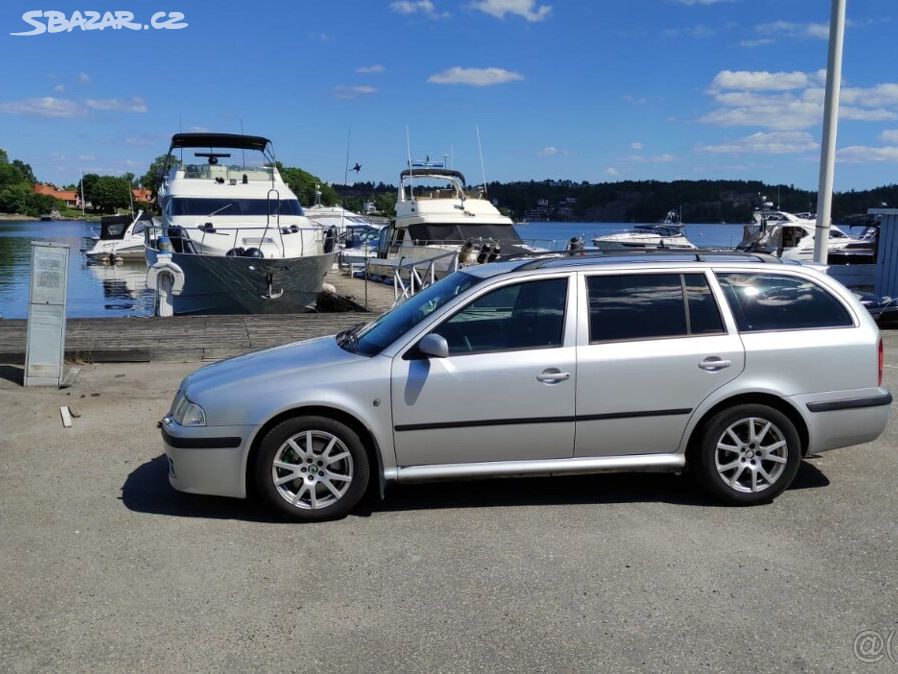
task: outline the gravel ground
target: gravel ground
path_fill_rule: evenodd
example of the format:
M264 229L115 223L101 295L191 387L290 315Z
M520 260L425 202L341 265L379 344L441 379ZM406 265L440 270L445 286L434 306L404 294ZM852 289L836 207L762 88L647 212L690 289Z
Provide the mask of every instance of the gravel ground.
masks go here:
M615 475L408 486L340 521L317 525L284 524L251 502L177 494L169 487L155 422L164 414L179 381L195 364L156 363L85 365L70 390L22 389L20 367L0 367L0 671L388 671L776 671L898 671L898 636L887 655L876 638L898 630L898 561L896 420L876 443L834 451L804 462L795 485L771 505L746 509L718 507L683 478L661 475ZM887 386L898 386L898 335L887 334ZM79 416L63 430L59 406L68 404ZM879 662L871 667L854 655L856 642L865 658Z

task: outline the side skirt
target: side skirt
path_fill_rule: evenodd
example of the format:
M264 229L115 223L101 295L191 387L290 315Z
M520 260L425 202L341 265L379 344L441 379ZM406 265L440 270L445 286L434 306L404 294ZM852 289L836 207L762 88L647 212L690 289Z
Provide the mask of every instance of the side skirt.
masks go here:
M387 482L409 483L502 477L565 475L613 472L679 472L685 467L685 455L680 453L657 454L519 461L448 464L413 466L400 467L386 470L384 476Z

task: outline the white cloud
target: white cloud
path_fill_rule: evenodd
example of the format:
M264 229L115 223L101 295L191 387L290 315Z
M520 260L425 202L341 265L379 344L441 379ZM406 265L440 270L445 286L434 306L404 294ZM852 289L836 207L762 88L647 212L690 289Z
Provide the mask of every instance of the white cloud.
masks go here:
M702 152L718 154L740 154L749 153L772 154L792 154L819 150L819 145L808 132L800 131L775 131L773 132L759 132L731 141L717 145L707 145L697 148Z
M447 12L439 12L436 8L432 0L396 0L390 3L390 8L393 12L404 15L421 14L430 19L444 19L451 15Z
M797 71L789 72L748 71L735 71L725 70L718 73L711 82L710 89L714 91L725 89L765 90L782 91L806 87L809 83L809 78L807 73Z
M631 143L629 147L634 150L639 151L643 149L643 143L638 141L636 141Z
M363 66L356 69L355 72L359 74L370 74L383 73L385 70L384 66L377 64L367 66Z
M58 84L53 87L53 91L59 93L64 92L65 88L66 87L62 84Z
M148 107L142 98L134 97L129 100L114 99L84 99L84 105L91 110L114 111L119 111L137 113L144 113L148 112Z
M86 114L85 107L73 100L50 97L24 99L17 101L0 102L0 112L10 114L19 114L33 116L65 118L79 117Z
M310 39L319 41L323 43L329 43L333 41L333 38L330 34L322 32L314 32L307 34Z
M739 47L752 48L773 44L775 43L775 40L771 38L760 38L756 39L743 40L739 42Z
M753 29L759 34L779 37L798 38L828 39L829 35L829 23L801 23L789 22L780 20L756 25Z
M490 86L525 79L522 75L516 72L494 67L484 68L464 68L456 66L430 76L427 81L438 84L459 84L473 86Z
M617 169L613 167L609 167L605 169L604 174L611 176L619 176L621 172Z
M843 103L859 103L868 107L877 106L898 106L898 84L892 83L885 83L866 88L852 87L842 87L840 94L840 101Z
M879 137L882 142L887 143L894 143L898 144L898 129L892 129L890 130L885 130L881 133Z
M506 15L519 16L529 22L539 22L548 18L552 10L552 5L541 5L537 7L535 0L475 0L469 7L500 19L504 19Z
M706 38L714 36L716 34L716 30L703 24L699 24L695 26L684 28L665 29L662 33L667 37L678 37L682 36L692 38Z
M343 99L352 99L376 93L378 91L375 87L368 85L361 85L349 86L342 85L334 87L333 92L335 97Z
M536 152L540 156L570 156L574 153L568 150L557 148L556 146L547 146Z
M850 146L837 150L837 161L844 163L863 163L886 162L898 162L898 147L894 146L878 147Z
M88 84L92 81L91 80L90 76L86 73L82 71L82 72L79 73L78 78L79 83L84 84L84 85Z

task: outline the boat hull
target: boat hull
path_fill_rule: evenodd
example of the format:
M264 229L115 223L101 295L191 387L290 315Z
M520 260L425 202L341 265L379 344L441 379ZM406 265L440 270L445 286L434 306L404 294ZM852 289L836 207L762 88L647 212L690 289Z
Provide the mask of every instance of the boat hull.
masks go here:
M309 255L297 258L269 259L229 256L219 256L173 253L170 260L184 272L184 286L181 294L172 296L174 314L278 314L301 313L314 310L326 273L333 265L336 253ZM158 250L147 248L147 262L151 267L158 259Z

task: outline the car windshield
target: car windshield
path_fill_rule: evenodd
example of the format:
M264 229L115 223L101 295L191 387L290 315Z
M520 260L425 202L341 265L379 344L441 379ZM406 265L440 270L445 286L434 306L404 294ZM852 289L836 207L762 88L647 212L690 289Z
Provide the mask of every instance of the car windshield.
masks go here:
M353 349L359 353L370 356L376 355L435 311L484 279L462 272L455 272L411 297L359 330L354 339L349 342L345 340L340 344L346 348L351 343Z

